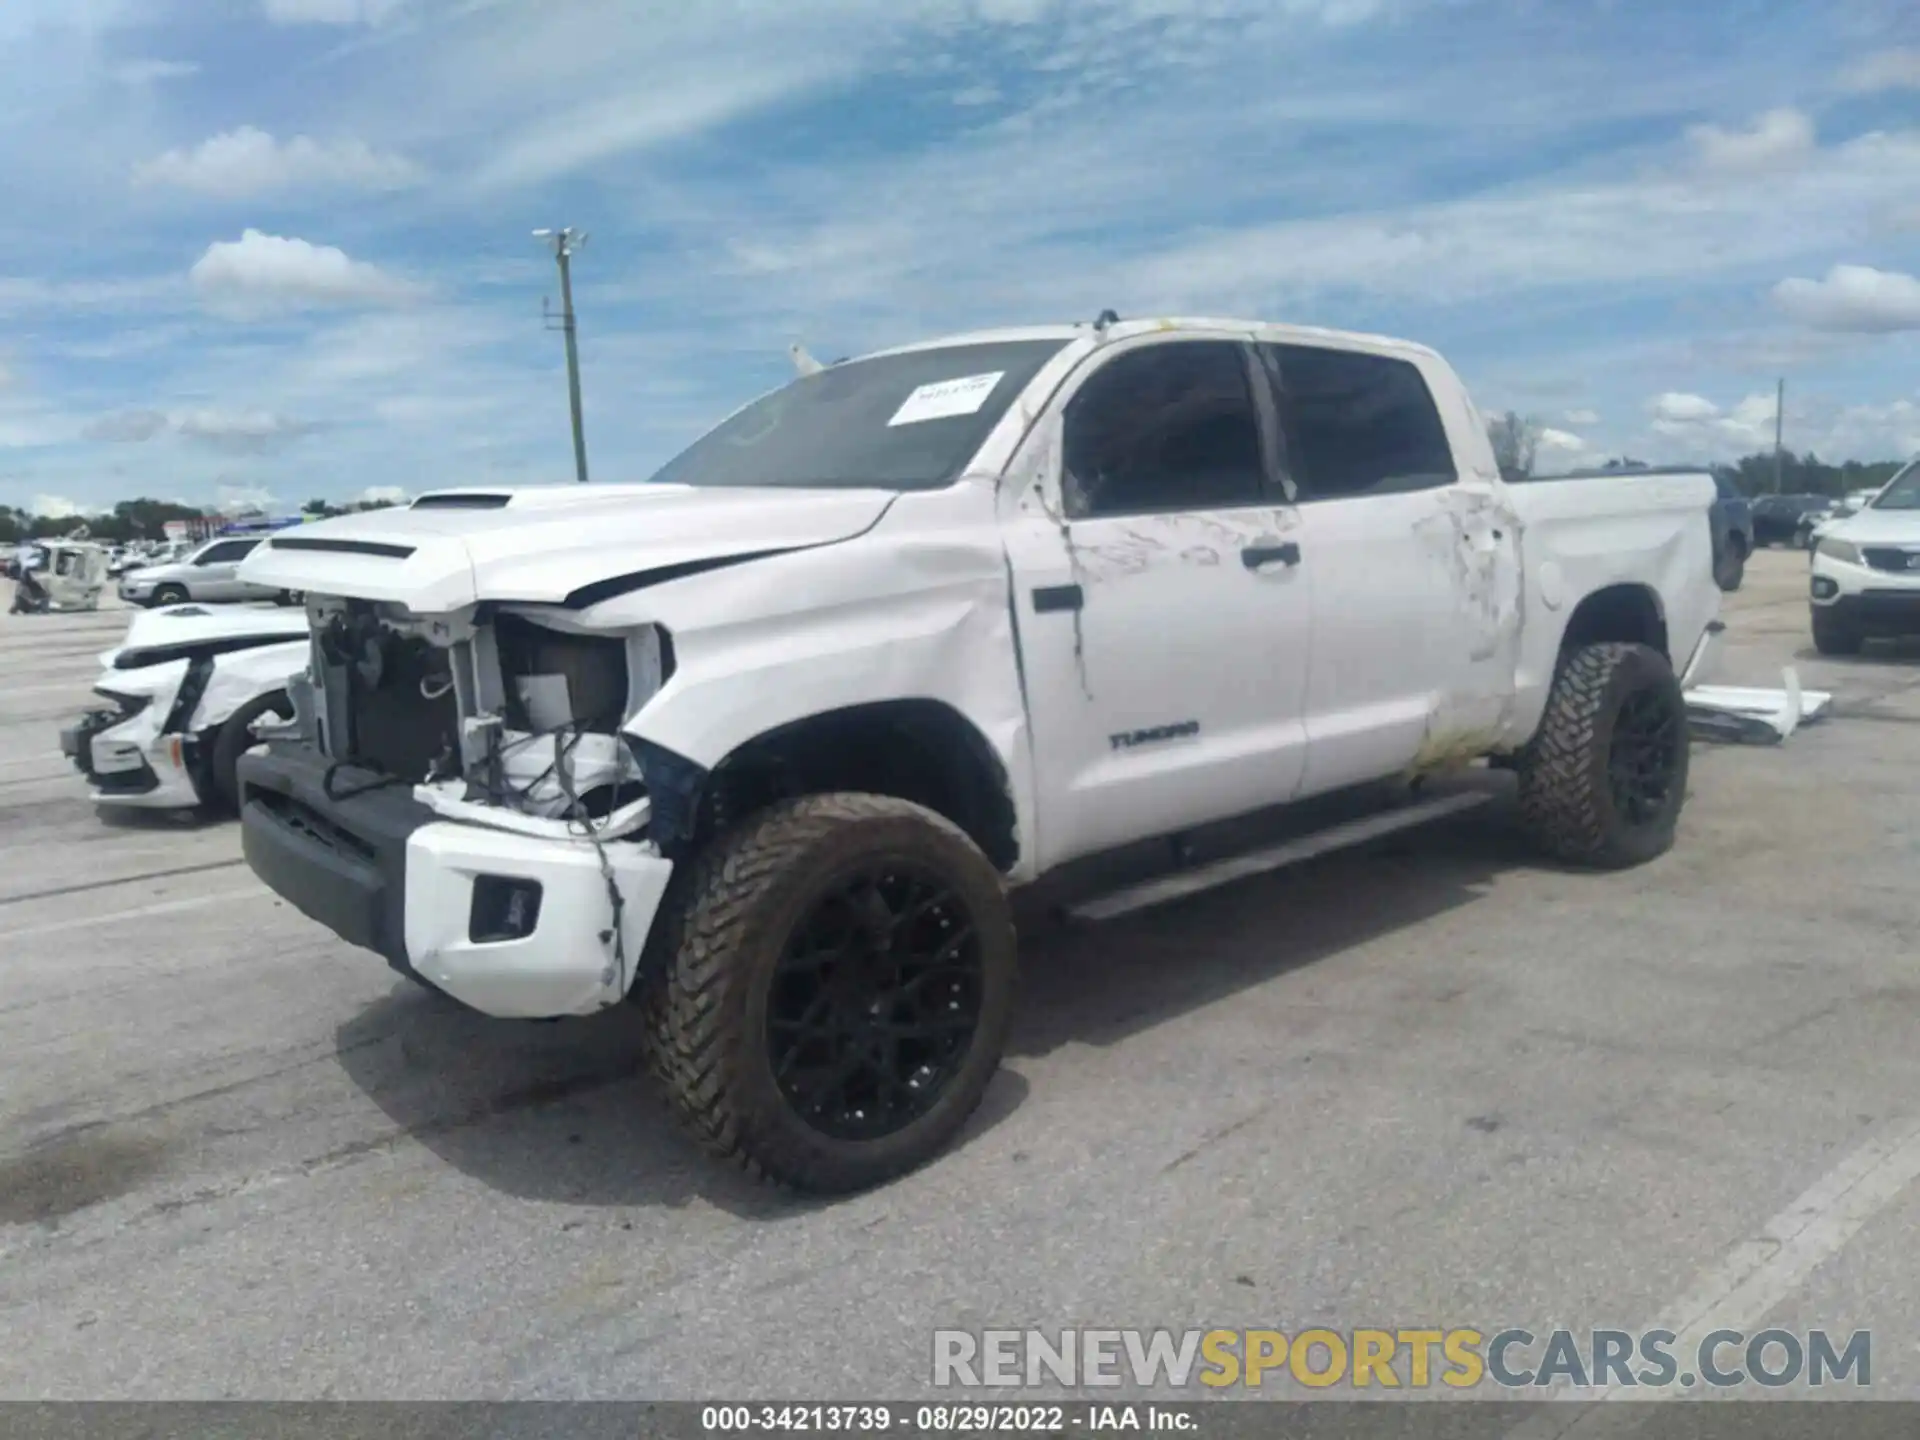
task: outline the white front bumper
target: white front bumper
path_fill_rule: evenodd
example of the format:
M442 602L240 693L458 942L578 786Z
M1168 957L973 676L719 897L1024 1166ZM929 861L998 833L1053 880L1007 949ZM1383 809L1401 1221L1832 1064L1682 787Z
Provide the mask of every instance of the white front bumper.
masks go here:
M1920 598L1920 570L1887 569L1839 559L1816 550L1811 561L1810 581L1827 580L1831 585L1812 584L1811 602L1817 605L1832 605L1843 599L1872 592ZM1903 551L1909 547L1888 545L1868 548ZM1914 547L1914 553L1920 556L1920 547Z
M599 855L588 842L515 834L462 823L434 822L416 829L406 840L404 939L409 963L423 977L469 1007L500 1018L547 1018L589 1014L620 1002L635 978L642 949L673 867L647 847L617 841L604 845L605 858L622 902L619 953L614 946L612 897ZM475 942L471 936L475 881L484 875L532 881L542 887L537 922L525 939Z
M166 709L157 703L113 726L95 734L87 741L88 757L95 780L90 789L90 799L95 805L144 809L179 809L197 807L202 801L185 761L184 738L160 733ZM99 781L108 777L137 775L143 771L150 772L156 783L152 788L139 791L103 787Z
M156 788L136 795L96 789L91 792L96 804L155 809L193 808L202 802L185 763L183 737L152 734L154 727L150 721L142 728L142 716L92 738L92 759L96 773L102 776L137 769L143 761L159 782Z

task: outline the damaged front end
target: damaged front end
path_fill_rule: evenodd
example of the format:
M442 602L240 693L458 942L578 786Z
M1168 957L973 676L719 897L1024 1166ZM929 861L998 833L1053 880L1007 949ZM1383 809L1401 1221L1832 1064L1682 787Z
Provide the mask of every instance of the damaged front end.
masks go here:
M342 786L404 784L429 808L446 818L529 834L609 840L630 836L646 827L648 808L641 758L621 727L662 688L671 666L669 642L656 626L614 636L585 630L562 615L483 606L461 617L416 617L393 605L322 599L313 603L313 669L293 687L295 719L291 730L355 777Z
M650 809L642 751L621 729L660 690L671 670L671 646L655 626L597 633L550 607L483 605L452 615L419 616L392 602L312 598L310 669L290 684L293 720L263 734L269 747L241 766L246 850L254 870L303 911L394 966L491 1015L529 1018L589 1013L625 997L671 865L648 839Z
M154 664L123 665L130 652L121 652L111 673L93 692L108 704L91 708L61 735L62 751L88 783L91 801L99 805L155 809L189 809L205 803L210 790L207 749L192 724L212 674L212 657L163 660Z

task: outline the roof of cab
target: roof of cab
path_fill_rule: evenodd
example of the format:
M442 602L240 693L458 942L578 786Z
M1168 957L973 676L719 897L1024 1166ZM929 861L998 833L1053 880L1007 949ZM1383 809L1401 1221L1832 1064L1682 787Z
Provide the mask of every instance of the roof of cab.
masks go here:
M1395 337L1243 318L1172 316L1111 322L1102 333L1092 322L1003 328L957 333L876 351L852 359L862 360L937 348L1036 341L1115 340L1157 332L1190 333L1251 332L1278 343L1314 344L1398 354L1407 357L1439 358L1433 348Z

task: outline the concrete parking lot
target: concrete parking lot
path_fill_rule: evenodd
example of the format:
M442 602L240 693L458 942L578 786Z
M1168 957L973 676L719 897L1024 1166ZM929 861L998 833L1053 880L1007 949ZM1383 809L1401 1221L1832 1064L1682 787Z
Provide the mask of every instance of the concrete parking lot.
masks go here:
M1802 554L1763 552L1729 604L1720 681L1774 684L1784 663L1838 696L1834 717L1776 749L1698 747L1680 844L1659 863L1617 876L1568 873L1535 862L1491 813L1210 894L1101 930L1036 932L1014 1050L963 1145L928 1169L873 1194L829 1204L781 1199L707 1165L669 1126L627 1016L542 1026L486 1021L416 989L288 910L250 878L231 824L102 822L58 752L56 730L80 709L124 614L0 618L0 1388L4 1397L911 1397L926 1393L935 1327L1644 1327L1675 1317L1874 1333L1873 1394L1920 1397L1920 882L1920 651L1829 664L1809 653Z

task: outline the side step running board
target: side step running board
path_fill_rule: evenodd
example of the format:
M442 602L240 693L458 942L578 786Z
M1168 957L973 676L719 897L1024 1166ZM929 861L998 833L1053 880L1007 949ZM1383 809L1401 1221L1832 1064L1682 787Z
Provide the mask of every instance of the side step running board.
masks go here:
M1335 825L1282 843L1157 877L1067 908L1071 919L1092 922L1105 921L1368 841L1484 805L1495 797L1489 791L1469 791L1402 806Z

